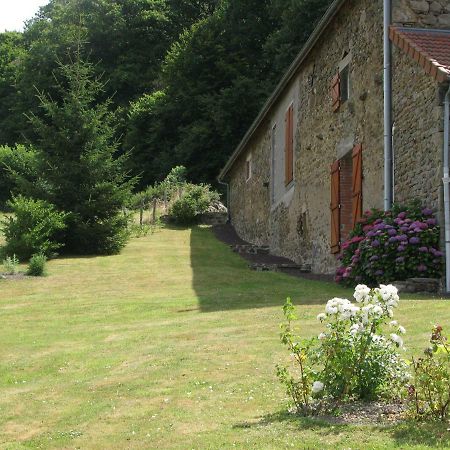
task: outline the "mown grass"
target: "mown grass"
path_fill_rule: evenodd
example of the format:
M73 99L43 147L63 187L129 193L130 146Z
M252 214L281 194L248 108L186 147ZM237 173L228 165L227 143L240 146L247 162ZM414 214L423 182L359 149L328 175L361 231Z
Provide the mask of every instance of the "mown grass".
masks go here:
M336 426L287 414L285 394L275 378L275 364L290 359L279 344L278 330L284 298L289 294L299 307L299 328L303 335L316 334L319 328L315 318L328 297L352 294L332 284L301 280L280 274L248 271L245 262L216 240L208 228L178 229L166 228L144 238L132 240L120 256L85 258L62 258L49 262L49 278L0 281L0 343L0 448L178 449L389 448L433 448L450 446L450 435L445 424L418 425L407 423L395 426ZM407 328L408 354L419 351L425 344L430 326L438 320L445 325L449 323L450 307L445 300L417 297L403 300L397 316Z

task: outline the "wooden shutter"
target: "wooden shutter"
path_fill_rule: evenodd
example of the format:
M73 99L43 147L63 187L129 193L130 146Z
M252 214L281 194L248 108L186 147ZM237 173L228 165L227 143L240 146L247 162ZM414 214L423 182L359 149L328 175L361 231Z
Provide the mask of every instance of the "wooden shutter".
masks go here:
M340 183L340 161L335 161L331 167L331 203L330 207L331 211L331 251L334 255L340 252Z
M363 185L362 184L363 180L362 163L362 146L363 145L359 144L354 147L352 154L353 163L352 164L353 169L352 172L352 226L354 227L361 218L362 214L363 203L362 192Z
M286 186L293 181L293 105L291 105L286 112L285 117L285 184Z
M333 77L331 86L332 104L333 111L335 112L339 109L341 102L340 81L340 74L338 73Z

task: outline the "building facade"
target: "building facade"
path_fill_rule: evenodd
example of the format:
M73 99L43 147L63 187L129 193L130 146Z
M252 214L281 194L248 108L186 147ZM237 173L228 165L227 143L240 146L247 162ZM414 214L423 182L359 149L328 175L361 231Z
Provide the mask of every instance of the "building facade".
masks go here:
M330 273L334 271L340 246L364 210L383 207L384 136L383 121L383 0L336 0L327 13L272 95L221 173L219 179L228 183L231 222L242 238L255 244L269 246L272 253L289 258L301 264L310 264L314 273ZM448 85L448 69L433 57L446 59L445 52L450 50L449 36L445 30L450 27L450 0L433 1L393 0L393 25L390 30L393 47L392 51L394 179L394 201L402 202L417 198L440 214L442 210L443 99Z

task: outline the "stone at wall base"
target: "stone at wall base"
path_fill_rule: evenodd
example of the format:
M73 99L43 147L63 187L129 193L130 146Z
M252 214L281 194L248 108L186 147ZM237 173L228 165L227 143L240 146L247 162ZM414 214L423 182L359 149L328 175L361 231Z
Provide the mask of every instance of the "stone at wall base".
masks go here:
M297 271L300 273L311 273L311 265L298 265L294 263L290 264L284 263L279 264L257 263L253 263L248 265L250 269L256 271L265 271L278 272L282 272L286 270L292 270Z
M395 281L390 283L397 287L399 293L438 293L440 285L440 280L431 278L411 278L401 281Z
M208 212L202 215L201 214L199 221L201 224L208 225L216 226L217 225L222 225L226 224L228 220L228 216L227 212Z

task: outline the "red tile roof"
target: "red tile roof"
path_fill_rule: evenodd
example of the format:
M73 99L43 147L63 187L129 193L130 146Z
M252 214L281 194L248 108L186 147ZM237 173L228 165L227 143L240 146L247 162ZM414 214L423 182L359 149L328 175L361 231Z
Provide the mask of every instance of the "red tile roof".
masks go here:
M444 82L450 78L450 30L442 30L422 29L398 27L390 26L390 38L392 42L400 48L422 66L426 72L439 82Z

